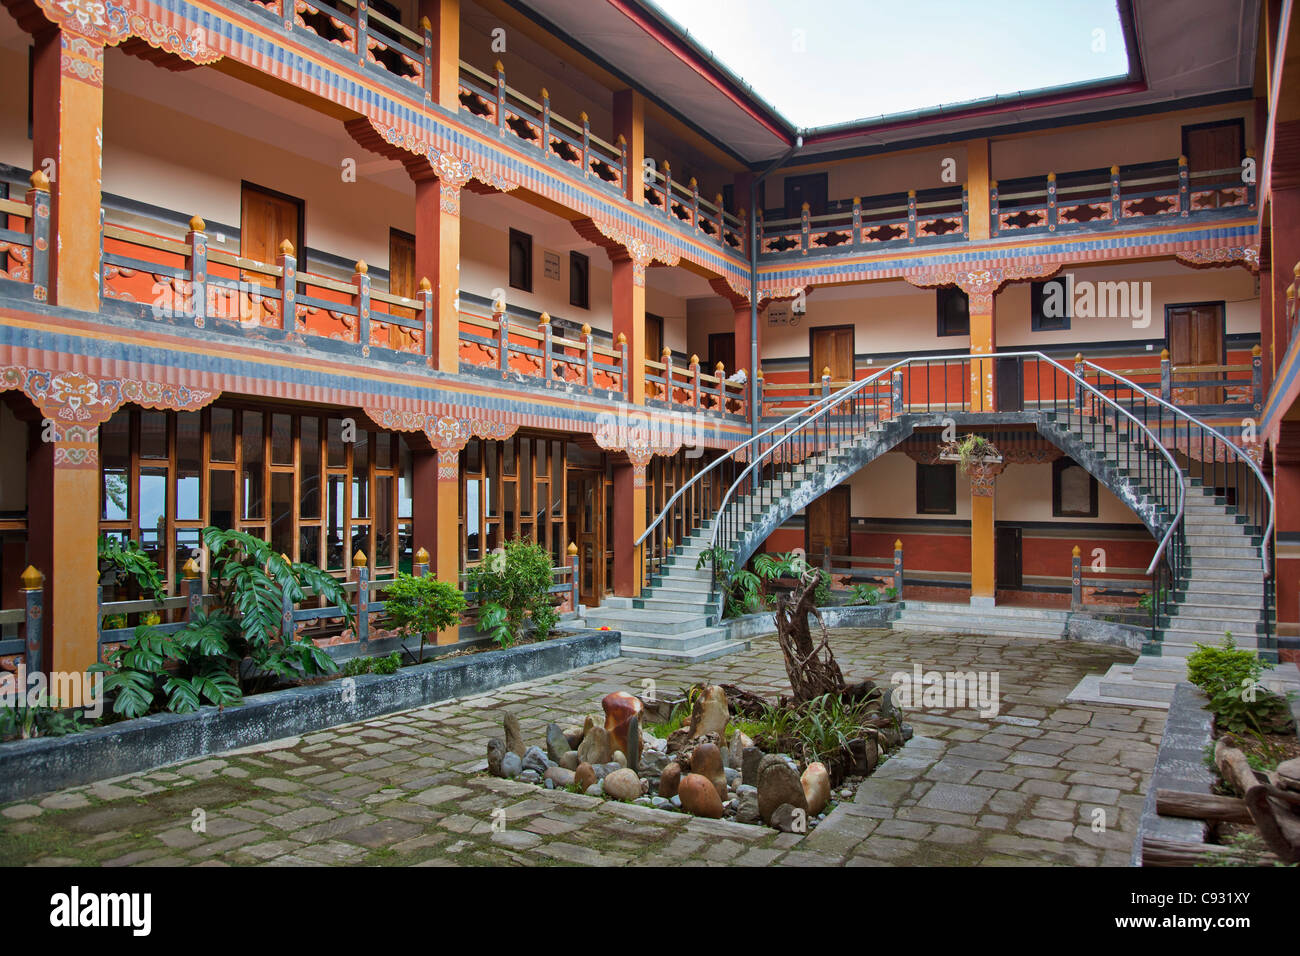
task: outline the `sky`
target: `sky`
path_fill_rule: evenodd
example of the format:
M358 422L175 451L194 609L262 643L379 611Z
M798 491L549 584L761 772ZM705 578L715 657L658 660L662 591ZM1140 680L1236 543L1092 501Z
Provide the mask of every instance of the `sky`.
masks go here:
M658 7L795 126L805 129L1077 82L1126 75L1127 58L1115 0L651 0Z

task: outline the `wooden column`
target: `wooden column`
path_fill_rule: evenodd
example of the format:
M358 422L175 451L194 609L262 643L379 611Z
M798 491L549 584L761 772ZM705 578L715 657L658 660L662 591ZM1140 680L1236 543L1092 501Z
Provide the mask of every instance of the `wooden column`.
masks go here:
M40 440L44 424L34 423L27 468L28 506L28 551L30 563L44 571L44 660L48 669L81 673L98 659L97 597L98 571L97 546L99 511L99 473L97 457L90 453L98 447L98 429L95 424L76 430L76 435L49 442Z
M49 303L93 312L99 308L101 168L101 131L103 123L103 45L52 27L35 35L33 59L32 90L33 169L45 172L50 180L51 237L49 253L50 276L48 298Z
M751 394L755 370L749 367L752 363L751 348L751 319L750 308L747 304L742 307L738 306L734 310L734 354L735 368L746 369L747 379L746 394ZM759 353L761 358L761 341L762 313L760 309L758 328Z
M990 158L989 141L984 139L970 141L967 145L967 180L966 185L968 197L969 235L970 240L981 240L990 238Z
M1276 528L1274 546L1281 541L1282 549L1275 560L1277 633L1292 636L1300 634L1300 558L1294 557L1285 543L1300 533L1300 422L1284 421L1279 424L1278 438L1274 451L1272 479L1276 510L1275 519Z
M442 169L437 176L432 172L412 172L415 183L415 270L417 276L430 278L432 286L433 339L431 364L437 370L450 373L458 372L460 217L460 191L469 174L465 169Z
M628 167L625 183L625 194L630 201L636 204L643 203L644 183L645 135L644 130L644 95L631 89L615 92L613 103L614 136L622 136L626 144Z
M630 255L611 249L613 333L616 340L620 333L626 337L628 359L631 371L630 387L624 391L632 404L645 404L645 380L646 338L644 265L633 260Z
M614 555L614 591L617 596L634 597L641 593L642 580L635 542L645 530L646 493L645 484L645 464L630 462L615 464L613 474L614 511L613 515Z
M413 483L413 543L416 549L423 548L429 552L429 573L435 574L438 579L459 588L460 558L459 503L459 448L447 448L439 450L412 452ZM454 626L438 633L437 644L454 643L458 638L458 627Z
M996 348L994 292L973 292L969 294L970 351L975 355L994 355ZM996 404L995 359L973 359L970 364L970 399L972 411L995 411Z
M995 601L996 572L995 567L995 483L997 474L1003 469L1001 464L984 465L973 464L969 473L971 492L971 590L970 603L975 606L992 606Z
M459 111L458 91L460 32L459 28L460 12L460 0L420 0L419 11L421 18L428 21L428 27L432 40L432 79L430 95L432 102L454 113Z

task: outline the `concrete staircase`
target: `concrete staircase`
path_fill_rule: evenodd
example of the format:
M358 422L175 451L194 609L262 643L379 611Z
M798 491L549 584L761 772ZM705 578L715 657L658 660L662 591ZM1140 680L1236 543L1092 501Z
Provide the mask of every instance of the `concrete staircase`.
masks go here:
M624 657L693 663L748 649L751 643L744 639L730 640L721 622L721 598L711 592L711 563L696 567L713 540L716 516L676 546L638 598L613 598L585 613L585 620L592 627L608 626L621 632ZM737 565L742 566L773 529L816 498L911 433L911 426L888 423L871 427L858 436L833 443L730 503L742 519L732 540L720 542L738 554Z

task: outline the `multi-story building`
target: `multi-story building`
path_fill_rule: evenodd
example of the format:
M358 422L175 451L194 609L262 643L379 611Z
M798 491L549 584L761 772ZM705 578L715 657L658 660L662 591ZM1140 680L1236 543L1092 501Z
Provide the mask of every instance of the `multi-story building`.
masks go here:
M1186 642L1177 635L1233 629L1273 657L1300 635L1295 435L1294 269L1300 257L1300 108L1289 0L1117 4L1129 65L1124 76L816 130L797 130L651 5L631 0L5 0L0 19L0 388L4 458L0 496L0 606L21 607L24 587L43 589L45 661L76 670L100 657L98 534L140 541L178 593L203 526L246 528L292 557L347 575L364 563L377 578L424 562L447 581L516 534L542 541L567 568L575 551L577 600L636 636L635 614L657 614L671 633L641 649L688 657L726 649L710 628L709 573L688 574L713 535L736 556L801 547L834 567L891 580L897 553L907 593L986 607L1114 601L1117 614L1149 593L1152 657ZM942 441L973 432L992 439L1001 457L964 473L939 453Z

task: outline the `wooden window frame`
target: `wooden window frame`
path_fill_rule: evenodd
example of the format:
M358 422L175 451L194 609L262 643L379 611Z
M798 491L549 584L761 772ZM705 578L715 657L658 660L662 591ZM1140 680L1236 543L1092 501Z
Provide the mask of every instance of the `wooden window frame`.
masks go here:
M969 297L965 291L955 286L944 286L936 290L936 328L938 337L969 336L970 332L970 320ZM962 296L967 302L966 317L966 328L957 330L948 329L945 307L945 299L951 296Z
M1190 159L1191 153L1189 149L1188 133L1219 128L1235 127L1238 131L1243 155L1238 160L1239 164L1245 157L1245 150L1249 148L1246 136L1245 120L1241 117L1191 124L1182 125L1180 131L1181 155Z
M1031 332L1042 332L1070 331L1072 322L1072 305L1070 293L1072 283L1067 281L1067 276L1063 274L1050 279L1031 283ZM1063 295L1066 311L1063 317L1049 319L1043 313L1043 302L1047 285L1060 282L1063 286Z
M574 251L569 252L570 277L569 302L571 306L590 311L590 258L584 254ZM581 285L578 281L577 272L581 272Z
M957 514L956 501L956 464L939 462L941 463L928 464L917 462L916 467L916 513L920 515L953 515ZM952 501L950 507L926 507L925 478L928 469L946 469L952 477Z
M1061 476L1064 470L1070 467L1082 467L1078 462L1067 456L1053 460L1052 465L1052 511L1053 517L1070 517L1093 518L1098 517L1099 507L1099 486L1096 477L1089 473L1090 485L1090 505L1088 511L1063 511L1061 500Z
M531 294L534 290L533 261L533 235L514 228L509 228L508 260L508 286ZM527 253L523 260L523 275L522 280L525 284L516 285L515 280L514 257L517 240L526 248Z

